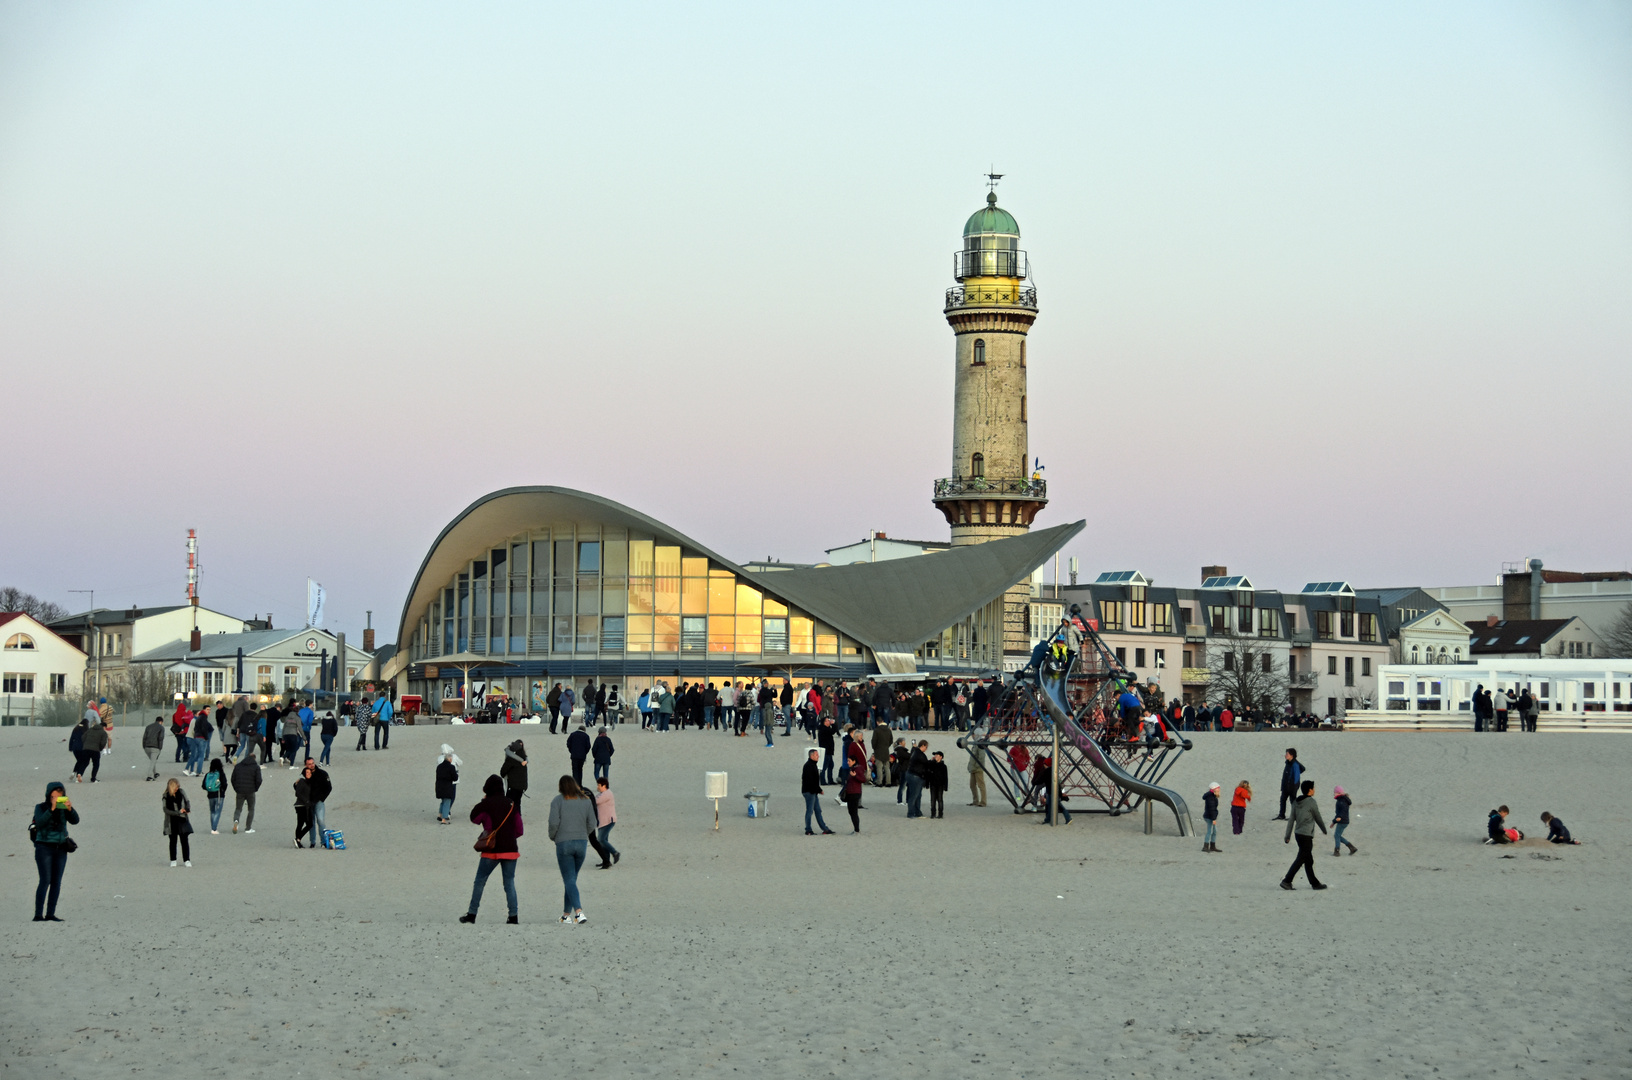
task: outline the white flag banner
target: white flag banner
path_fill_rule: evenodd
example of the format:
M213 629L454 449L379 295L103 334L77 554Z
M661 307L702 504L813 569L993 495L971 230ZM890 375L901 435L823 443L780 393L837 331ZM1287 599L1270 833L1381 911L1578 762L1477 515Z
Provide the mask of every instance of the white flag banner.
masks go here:
M326 599L326 590L312 579L308 579L308 612L307 625L311 627L321 627L323 622Z

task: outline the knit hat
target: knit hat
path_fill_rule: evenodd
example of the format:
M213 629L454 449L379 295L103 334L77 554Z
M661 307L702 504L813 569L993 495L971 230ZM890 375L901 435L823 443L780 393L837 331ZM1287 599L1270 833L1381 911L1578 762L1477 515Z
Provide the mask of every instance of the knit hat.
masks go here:
M1339 797L1343 796L1345 794L1345 790L1340 786L1334 787L1334 796Z

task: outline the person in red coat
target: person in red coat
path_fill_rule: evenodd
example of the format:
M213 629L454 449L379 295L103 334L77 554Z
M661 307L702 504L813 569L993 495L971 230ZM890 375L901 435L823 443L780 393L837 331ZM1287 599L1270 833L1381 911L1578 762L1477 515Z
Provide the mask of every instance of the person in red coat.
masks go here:
M861 794L867 774L867 752L861 741L861 732L851 725L846 728L847 736L845 753L848 770L841 797L848 807L853 826L853 832L858 835L860 831L859 811L861 807Z

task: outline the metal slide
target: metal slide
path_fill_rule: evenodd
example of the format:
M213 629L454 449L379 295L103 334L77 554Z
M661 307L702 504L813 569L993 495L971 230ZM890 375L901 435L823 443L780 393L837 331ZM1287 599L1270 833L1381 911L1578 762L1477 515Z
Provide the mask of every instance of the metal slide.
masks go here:
M1038 697L1042 700L1052 722L1061 725L1062 736L1069 738L1088 762L1111 779L1118 787L1150 800L1166 804L1173 810L1181 836L1192 836L1195 832L1187 805L1181 795L1174 791L1136 778L1104 754L1099 746L1078 724L1059 696L1063 690L1063 680L1041 679L1039 683L1041 691Z

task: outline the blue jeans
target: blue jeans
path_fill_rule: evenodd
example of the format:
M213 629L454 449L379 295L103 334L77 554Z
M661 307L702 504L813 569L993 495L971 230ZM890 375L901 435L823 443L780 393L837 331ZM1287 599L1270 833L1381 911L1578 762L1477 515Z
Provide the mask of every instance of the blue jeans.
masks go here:
M319 760L319 764L326 764L330 763L330 757L334 735L323 733L321 739L323 748Z
M821 774L821 782L824 784L834 784L833 774L834 760L834 749L830 746L825 749L822 769Z
M1334 852L1339 851L1344 842L1343 838L1343 834L1349 822L1343 822L1334 824L1333 833Z
M320 801L313 804L310 809L311 818L312 838L315 845L324 845L323 833L326 826L326 804Z
M765 745L769 747L774 745L773 739L774 719L767 711L763 728L766 741Z
M209 739L189 738L188 768L195 773L201 773L206 765L206 760L209 750Z
M815 793L805 792L804 796L805 804L805 832L811 832L811 819L813 814L818 825L823 833L829 832L821 813L820 804L820 796Z
M454 802L453 798L445 798L440 800L438 814L440 818L447 819L451 813L451 808Z
M924 780L917 775L909 772L905 778L907 813L908 818L922 817L921 804L921 798L924 785Z
M615 847L611 845L608 838L611 830L615 827L616 821L599 827L597 831L597 838L602 848L607 852L608 856L613 855L621 854Z
M594 780L606 779L609 786L609 772L610 762L594 762L592 773Z
M213 795L208 797L208 803L211 832L215 832L218 828L224 805L224 795Z
M570 914L582 908L577 882L578 873L586 859L587 849L587 841L583 840L556 841L556 850L558 865L564 885L564 904L563 913Z
M1216 820L1206 820L1205 825L1204 844L1213 844L1216 840Z
M657 730L661 731L665 731L669 730L669 721L672 714L667 712L658 712L658 723Z
M716 706L703 706L703 725L713 727L715 723L716 711Z
M515 916L518 911L518 905L515 887L515 859L499 859L479 858L469 909L470 914L476 914L488 878L496 867L501 869L504 889L510 916Z
M35 843L34 848L39 878L35 898L35 913L36 917L54 915L61 889L61 885L65 870L68 854L59 844Z

